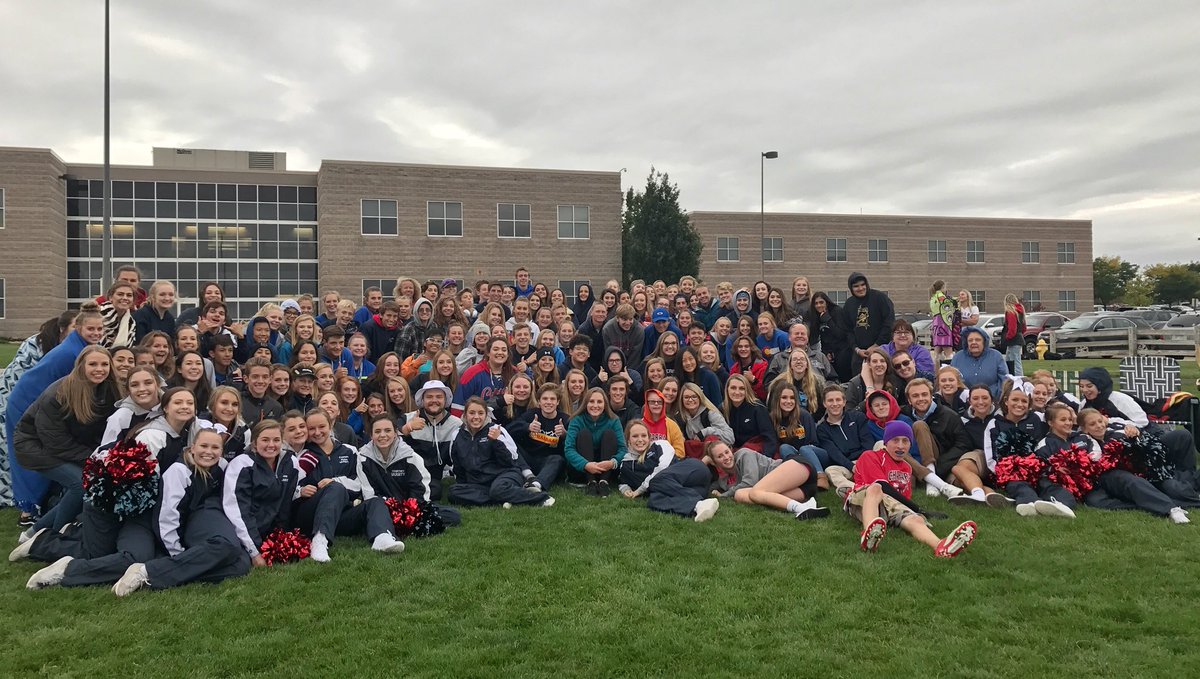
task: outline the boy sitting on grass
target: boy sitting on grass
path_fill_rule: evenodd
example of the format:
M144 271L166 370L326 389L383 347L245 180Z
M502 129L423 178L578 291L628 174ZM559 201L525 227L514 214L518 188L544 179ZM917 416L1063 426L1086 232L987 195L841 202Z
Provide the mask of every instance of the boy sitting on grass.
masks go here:
M913 439L912 429L907 423L893 419L884 429L882 449L863 452L856 462L852 478L847 468L834 466L827 470L840 495L844 495L846 512L862 522L863 528L860 539L860 546L863 551L874 552L885 535L889 526L900 527L919 541L931 547L936 557L951 558L956 556L971 543L977 532L976 524L971 521L963 522L942 540L934 534L919 508L911 502L913 476L911 468L905 460Z

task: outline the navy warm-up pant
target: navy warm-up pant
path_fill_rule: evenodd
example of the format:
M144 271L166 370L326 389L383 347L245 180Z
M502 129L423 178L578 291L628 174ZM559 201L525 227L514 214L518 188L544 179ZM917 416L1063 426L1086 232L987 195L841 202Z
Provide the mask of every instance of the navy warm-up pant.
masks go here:
M73 559L68 565L61 584L65 587L110 584L116 582L133 563L142 563L152 560L160 550L156 529L153 510L123 519L115 515L96 509L85 502L83 512L83 525L80 537L82 557Z
M166 556L145 562L150 588L164 589L192 582L203 582L216 583L228 578L242 576L249 572L252 560L239 541L232 526L223 511L216 507L202 507L189 515L181 537L186 550L175 556Z
M1042 476L1037 482L1036 489L1028 483L1021 481L1012 482L1005 485L1003 492L1018 505L1034 502L1038 500L1055 500L1068 507L1074 509L1077 504L1073 495L1060 485L1054 483Z
M696 504L706 498L712 477L708 466L699 460L692 458L684 458L674 462L651 479L648 488L647 507L652 510L689 517L694 515Z
M340 483L332 482L317 491L312 497L300 500L296 504L295 526L310 537L322 532L332 545L335 535L350 535L365 534L371 540L383 533L392 531L391 515L383 499L375 497L352 506L349 492Z
M1178 506L1178 502L1169 497L1146 479L1124 470L1113 469L1100 475L1098 485L1084 498L1087 505L1093 507L1112 510L1123 509L1140 509L1161 516L1166 516L1172 508Z
M541 504L550 496L544 491L537 492L525 488L523 476L517 470L508 470L496 476L490 484L479 484L465 483L460 479L450 486L447 492L449 501L458 504L480 506L507 503L516 504Z

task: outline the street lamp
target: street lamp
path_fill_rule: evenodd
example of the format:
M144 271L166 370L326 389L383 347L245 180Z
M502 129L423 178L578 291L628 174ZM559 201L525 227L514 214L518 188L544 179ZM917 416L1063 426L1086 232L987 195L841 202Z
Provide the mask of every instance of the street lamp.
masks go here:
M765 159L776 159L779 155L777 151L766 151L761 153L760 164L760 279L765 280Z
M112 279L112 254L113 250L112 239L112 197L110 151L110 23L109 0L104 1L104 40L103 111L103 186L102 239L102 260L100 288L102 295Z

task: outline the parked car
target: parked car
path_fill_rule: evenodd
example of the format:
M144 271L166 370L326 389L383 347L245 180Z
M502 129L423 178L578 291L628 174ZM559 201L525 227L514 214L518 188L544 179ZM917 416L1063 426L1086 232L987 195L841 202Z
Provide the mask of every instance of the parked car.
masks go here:
M1200 324L1200 313L1188 313L1176 316L1166 322L1164 328L1180 328L1193 327Z
M1039 339L1045 339L1049 344L1051 332L1054 333L1059 341L1069 341L1073 343L1084 343L1108 338L1096 338L1091 335L1097 331L1125 329L1132 327L1139 328L1151 328L1150 324L1140 318L1118 314L1081 316L1069 321L1056 330L1039 332ZM1073 358L1076 353L1074 349L1060 349L1058 353L1067 358Z
M1178 314L1172 311L1164 309L1139 309L1129 311L1121 312L1121 315L1131 317L1141 318L1151 324L1162 321L1169 321Z
M1054 312L1035 312L1026 314L1025 351L1026 358L1035 356L1037 340L1042 332L1058 329L1071 320L1062 314Z

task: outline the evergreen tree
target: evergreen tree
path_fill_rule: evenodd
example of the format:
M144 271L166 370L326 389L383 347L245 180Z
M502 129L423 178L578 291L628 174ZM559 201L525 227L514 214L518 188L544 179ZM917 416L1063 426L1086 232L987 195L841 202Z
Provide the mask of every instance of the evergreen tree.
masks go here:
M676 281L683 275L698 275L702 241L700 236L679 204L679 188L670 183L667 173L658 173L652 166L643 192L636 192L630 187L625 197L622 232L622 258L624 285L635 279Z

